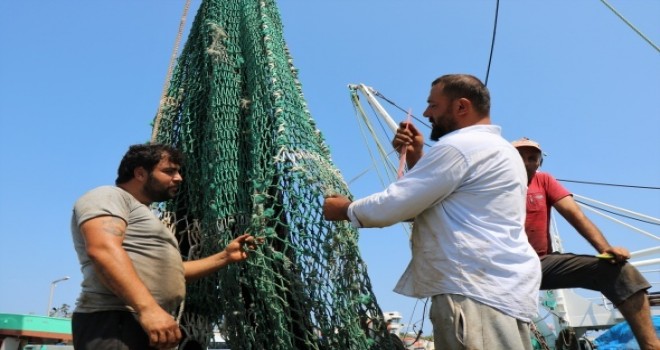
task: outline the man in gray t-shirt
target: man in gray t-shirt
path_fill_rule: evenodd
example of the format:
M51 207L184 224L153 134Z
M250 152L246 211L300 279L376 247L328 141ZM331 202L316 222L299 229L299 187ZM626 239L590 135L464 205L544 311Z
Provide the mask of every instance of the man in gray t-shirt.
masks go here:
M177 346L182 335L172 314L185 296L185 283L208 275L227 265L247 258L247 252L242 248L246 243L253 247L254 238L247 234L241 235L228 244L223 251L199 260L182 262L174 234L150 211L149 204L174 198L182 179L180 169L183 157L179 151L167 145L132 145L121 161L115 186L102 186L88 192L79 198L74 205L71 226L73 243L79 259L83 276L82 288L72 319L73 340L75 349L130 349L171 348Z
M119 296L114 294L97 276L92 260L85 249L85 242L79 226L91 219L103 217L108 224L116 220L127 223L123 237L122 247L130 259L137 275L159 304L167 313L172 313L182 300L185 294L185 285L183 264L174 235L152 212L148 207L140 202L128 192L120 187L103 186L92 190L79 198L74 207L71 226L74 244L81 266L83 278L81 295L76 305L76 312L91 312L111 310L122 310L135 311Z

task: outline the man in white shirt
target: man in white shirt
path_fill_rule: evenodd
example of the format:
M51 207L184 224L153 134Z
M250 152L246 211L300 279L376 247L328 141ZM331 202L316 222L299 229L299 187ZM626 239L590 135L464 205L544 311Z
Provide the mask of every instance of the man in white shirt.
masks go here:
M402 123L392 144L399 150L405 145L410 172L383 191L353 202L343 196L329 196L324 202L324 215L327 220L350 220L356 227L384 227L414 217L412 239L412 260L395 288L396 292L416 298L432 297L430 317L434 327L434 340L436 349L531 349L529 323L536 315L541 272L538 258L528 242L524 229L527 182L526 171L518 153L500 134L500 127L490 124L490 97L487 88L475 76L457 74L443 76L433 81L424 116L432 123L431 140L439 141L423 154L424 138L412 124Z

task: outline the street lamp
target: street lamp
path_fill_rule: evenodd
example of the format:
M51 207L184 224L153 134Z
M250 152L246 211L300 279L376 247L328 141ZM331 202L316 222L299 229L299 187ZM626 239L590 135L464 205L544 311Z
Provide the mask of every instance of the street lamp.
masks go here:
M70 277L69 276L65 276L65 277L57 279L51 282L50 290L50 294L49 298L48 307L46 315L48 317L50 317L50 313L51 309L53 296L55 287L57 283L70 279Z

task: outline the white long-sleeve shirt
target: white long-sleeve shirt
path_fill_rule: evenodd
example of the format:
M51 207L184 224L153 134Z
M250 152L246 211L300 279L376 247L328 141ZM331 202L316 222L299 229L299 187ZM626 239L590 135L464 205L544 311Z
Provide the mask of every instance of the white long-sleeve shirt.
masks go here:
M508 315L527 322L538 314L538 294L541 278L541 271L539 259L529 244L524 229L527 175L519 153L500 134L500 127L492 125L476 125L455 131L440 138L407 174L383 191L353 202L348 208L348 216L356 227L384 227L414 217L412 239L412 259L394 291L407 296L421 298L441 294L457 294L466 296L495 308Z

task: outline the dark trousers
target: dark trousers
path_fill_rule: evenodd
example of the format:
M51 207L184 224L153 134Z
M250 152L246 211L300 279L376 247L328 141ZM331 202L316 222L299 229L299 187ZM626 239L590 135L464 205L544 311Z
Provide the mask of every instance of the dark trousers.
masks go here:
M72 325L73 345L76 350L142 350L155 349L149 346L149 340L147 335L141 327L133 313L126 311L101 311L103 312L83 313L74 313L72 319Z
M541 258L542 274L541 289L584 288L600 292L616 306L641 290L646 290L652 287L649 283L634 266L626 262L622 263L613 263L609 260L596 258L592 255L579 255L567 253L552 253Z

